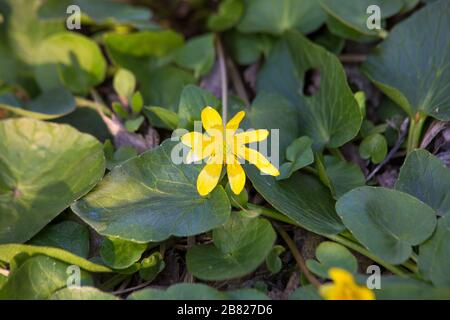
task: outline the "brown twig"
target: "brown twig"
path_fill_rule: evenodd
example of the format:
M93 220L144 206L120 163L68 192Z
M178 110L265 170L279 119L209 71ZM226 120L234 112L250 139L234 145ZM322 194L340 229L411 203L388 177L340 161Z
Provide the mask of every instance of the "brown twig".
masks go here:
M286 243L288 246L298 266L301 271L311 284L317 288L321 286L321 282L311 273L307 267L304 259L298 249L295 243L289 236L285 230L282 227L275 223L273 223L274 227Z
M339 60L343 63L350 63L359 64L364 62L367 58L367 56L366 55L354 54L341 54L343 55L339 55Z
M394 146L382 162L366 177L366 181L370 181L380 169L390 161L398 151L406 137L407 131L408 133L408 128L409 118L406 118L400 127L399 134L398 138Z
M126 293L135 291L146 287L151 284L152 281L147 281L149 282L145 282L137 286L121 290L119 290L111 292L110 293L114 295L118 295Z

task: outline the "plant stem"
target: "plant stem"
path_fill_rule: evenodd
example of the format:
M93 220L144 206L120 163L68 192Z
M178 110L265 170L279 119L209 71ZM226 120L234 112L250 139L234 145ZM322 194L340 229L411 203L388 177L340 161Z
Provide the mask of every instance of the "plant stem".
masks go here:
M221 85L222 105L222 117L223 123L225 126L227 121L228 103L228 81L227 74L226 61L223 47L219 36L217 34L216 39L216 45L220 70Z
M311 273L307 267L304 259L298 249L295 243L289 236L285 230L280 226L274 223L273 225L277 231L286 243L288 246L299 268L304 275L312 285L313 285L317 288L321 286L321 284L319 280Z
M338 148L330 148L328 149L331 154L345 161L346 160L342 153L341 152Z
M324 235L324 236L353 250L367 257L377 263L381 265L391 272L400 276L405 277L406 273L400 268L384 261L371 253L366 249L358 244L351 241L339 235Z
M409 260L405 262L402 265L406 268L413 272L413 273L418 274L418 269L417 265L413 262Z
M400 276L405 277L407 273L400 268L384 261L371 253L366 249L360 245L340 235L321 235L329 239L339 243L365 256L384 267L388 270ZM277 211L257 205L251 204L252 207L260 210L261 214L270 218L286 223L296 226L301 227L299 224Z
M418 113L417 112L415 119L411 119L410 121L410 125L408 134L407 147L407 155L415 149L419 147L422 130L424 124L427 117Z
M316 169L312 167L308 166L304 167L300 169L303 170L307 172L315 175L318 176L318 173Z
M111 110L108 108L103 104L96 102L80 97L76 97L75 99L77 107L85 107L90 108L96 111L99 109L105 114L107 115L111 115Z
M320 153L315 153L314 158L316 166L316 169L318 173L319 178L324 185L331 189L331 183L326 172L326 169L324 163L323 155Z

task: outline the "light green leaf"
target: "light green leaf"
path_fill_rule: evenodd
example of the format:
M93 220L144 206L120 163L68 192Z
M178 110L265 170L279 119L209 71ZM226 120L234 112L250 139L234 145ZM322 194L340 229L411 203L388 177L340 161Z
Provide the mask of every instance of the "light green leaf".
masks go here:
M106 66L106 62L97 44L92 40L79 34L71 32L62 32L53 35L45 39L40 46L36 56L35 73L36 79L39 85L44 91L54 89L55 87L64 86L74 93L81 94L87 93L91 87L101 83L105 79Z
M294 172L299 170L304 167L314 162L314 157L313 152L311 148L312 144L312 140L308 137L300 137L292 142L289 146L286 151L286 156L287 162L283 164L280 168L280 176L277 177L278 180L286 179L290 177Z
M142 110L144 103L142 94L138 91L132 95L131 102L131 108L133 113L135 114L139 114Z
M448 253L450 252L450 215L448 215L439 219L438 222L437 228L433 236L419 247L419 258L418 263L419 267L419 271L437 287L446 287L450 288L450 276L449 272L450 268L450 257Z
M240 19L244 10L243 0L223 0L219 5L217 13L213 14L208 18L207 25L210 30L216 32L220 32L229 29L235 25Z
M147 257L142 260L141 264L141 268L139 271L139 275L143 280L148 281L152 281L165 267L165 263L163 259L163 257L160 252L154 252L154 253Z
M154 106L150 107L145 107L145 109L150 111L153 113L163 122L164 126L171 130L173 130L177 128L180 120L178 114L171 110L165 108Z
M267 220L260 218L248 218L238 213L234 213L226 224L222 227L213 230L213 244L201 245L195 246L188 250L186 261L188 269L195 277L204 280L222 280L236 278L253 272L264 260L271 250L276 237L275 231Z
M364 159L370 159L375 164L382 162L385 158L387 154L388 149L387 142L383 135L378 133L374 133L364 138L359 147L359 152L360 156Z
M133 73L126 69L122 68L120 68L115 74L113 80L113 85L114 89L119 96L123 98L127 99L133 95L136 85L136 80L133 74Z
M27 259L14 269L9 276L7 281L0 289L0 300L40 300L50 298L54 292L67 286L67 278L71 274L67 272L69 265L60 261L51 258L47 256L38 255ZM92 280L89 275L82 271L81 274L82 278L81 280L83 284L92 284Z
M305 262L309 270L318 276L325 279L330 278L328 273L329 269L334 267L346 270L351 273L356 273L358 268L358 263L354 255L345 247L339 244L333 242L323 241L316 249L316 255L317 261L310 259Z
M0 96L0 109L4 109L12 112L18 115L37 119L46 120L58 118L68 114L75 110L76 106L74 97L64 88L60 87L44 92L34 99L26 103L22 103L17 97L10 93Z
M73 205L71 209L100 234L137 242L163 241L172 235L179 236L188 236L206 232L226 222L230 212L230 204L224 190L219 186L212 193L205 197L199 195L196 186L196 181L201 167L196 165L178 164L173 163L171 159L171 152L177 143L166 140L162 145L126 162L120 166L114 167L110 173L100 183L95 190Z
M64 288L53 293L50 299L53 300L118 300L120 299L111 294L101 291L96 288L87 286L77 287Z
M282 262L279 256L281 254L286 251L284 247L279 245L275 245L270 252L266 258L266 265L269 271L273 274L275 274L279 272L282 268Z
M106 237L103 241L100 248L100 255L105 263L107 265L114 269L125 269L129 267L134 263L140 259L142 254L147 248L147 244L143 243L138 243L117 238L110 238Z
M57 224L49 225L41 231L28 242L29 244L37 246L56 247L73 253L83 258L87 258L89 253L89 231L87 226L81 224L73 221L64 221Z
M259 171L252 167L247 167L246 172L253 184L255 188L273 207L293 220L305 229L316 233L326 235L339 233L345 228L334 210L335 203L328 189L316 178L312 176L298 172L294 173L289 179L278 181L273 177L265 175L261 175Z
M346 226L361 243L377 256L393 264L399 264L407 260L412 252L412 247L420 244L430 237L436 226L435 214L432 208L408 194L399 191L378 187L360 187L349 192L340 198L336 205L336 209Z
M143 116L140 116L134 119L130 119L126 120L124 125L128 132L136 132L141 126L145 119Z
M94 272L108 272L112 271L108 267L91 262L72 253L58 248L38 246L29 245L13 244L6 244L4 245L0 245L0 261L3 261L7 263L11 263L14 257L19 254L26 254L30 256L39 255L43 255L59 260L68 264L76 265L83 269L87 271Z
M415 150L409 154L400 170L399 176L395 186L396 189L410 194L424 202L434 209L438 215L444 215L450 212L450 170L437 158L425 150Z
M300 135L309 136L314 142L314 149L320 149L326 146L333 148L339 147L353 138L358 133L362 119L359 107L346 81L345 73L342 66L336 57L321 47L314 44L298 32L290 31L281 39L273 49L266 63L258 75L257 84L258 90L281 93L297 108L299 115L299 125ZM311 97L304 93L305 79L314 69L320 73L320 88Z
M247 33L269 33L279 35L288 30L294 28L306 33L311 32L319 28L322 23L325 22L326 15L321 9L317 0L266 0L262 1L258 0L245 0L245 11L243 16L237 27L239 31Z
M450 82L450 70L449 66L450 54L448 47L450 40L450 35L447 31L450 23L450 2L443 0L428 5L394 27L388 38L375 49L363 66L363 70L376 85L390 98L400 106L413 118L417 112L432 116L438 119L446 121L450 120L450 95L448 83Z
M137 156L138 155L137 151L133 147L127 146L123 147L121 147L114 152L112 156L113 157L106 157L106 165L107 169L111 170L112 168L121 164L128 160Z
M50 221L65 209L74 201L82 196L92 189L103 176L105 167L102 145L93 137L79 132L70 126L38 121L32 119L23 118L0 121L0 243L23 242L29 239L38 232Z
M214 39L213 33L203 35L191 38L184 46L177 50L174 57L174 61L180 66L194 71L195 78L198 78L208 73L211 69L214 63L215 58Z

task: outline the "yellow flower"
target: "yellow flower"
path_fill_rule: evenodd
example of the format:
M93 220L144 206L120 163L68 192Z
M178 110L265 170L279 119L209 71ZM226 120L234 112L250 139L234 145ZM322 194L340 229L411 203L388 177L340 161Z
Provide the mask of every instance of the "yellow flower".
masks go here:
M330 277L333 281L333 283L322 285L319 289L320 294L327 300L375 300L375 296L373 292L369 289L367 287L356 284L351 273L339 268L330 268L329 273L328 271Z
M224 126L222 122L222 118L216 110L210 107L205 107L202 111L201 118L206 134L198 132L190 132L182 136L181 140L183 144L191 148L187 156L187 162L189 163L207 158L206 166L201 170L197 180L197 189L200 195L204 196L208 194L215 188L219 181L223 166L226 165L227 169L228 178L232 191L236 194L240 194L244 187L246 178L245 173L239 162L240 159L244 159L255 165L261 171L267 174L275 176L279 175L279 171L260 153L245 146L245 144L265 140L269 134L268 130L258 130L236 133L240 123L246 114L243 110L239 112Z

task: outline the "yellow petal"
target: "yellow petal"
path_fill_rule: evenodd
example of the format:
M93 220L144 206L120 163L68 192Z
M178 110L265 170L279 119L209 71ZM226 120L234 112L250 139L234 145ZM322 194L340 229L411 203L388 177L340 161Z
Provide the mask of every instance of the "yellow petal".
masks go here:
M201 145L210 141L209 137L199 132L189 132L185 134L181 137L181 142L185 145L191 148L193 148L197 145Z
M243 189L245 185L246 176L244 171L241 165L236 161L235 163L227 165L227 169L228 179L230 183L231 189L233 193L237 195L240 194Z
M355 284L353 277L353 275L349 272L343 269L333 267L329 269L328 273L333 282L338 284L353 285Z
M222 130L223 128L222 119L219 113L213 108L208 106L203 109L201 115L202 122L203 126L207 132L211 130Z
M259 129L257 130L248 131L240 133L239 133L234 136L236 146L239 146L245 144L262 141L266 139L269 135L269 131L264 129Z
M191 147L191 149L188 154L186 159L187 163L191 163L196 161L201 160L211 155L213 150L214 149L210 147L211 143L211 139L209 137L198 132L189 132L181 137L181 140L184 145Z
M240 123L245 116L245 112L243 111L239 111L231 120L230 119L226 125L226 129L229 130L236 131L239 127Z
M207 164L205 166L201 171L197 179L197 189L200 195L204 196L210 193L216 186L218 184L222 169L223 166L221 157L214 156L209 159Z
M240 157L245 159L256 166L261 172L274 176L278 176L280 174L277 168L272 165L262 154L255 150L242 146L242 147L238 149L238 151L237 155Z

